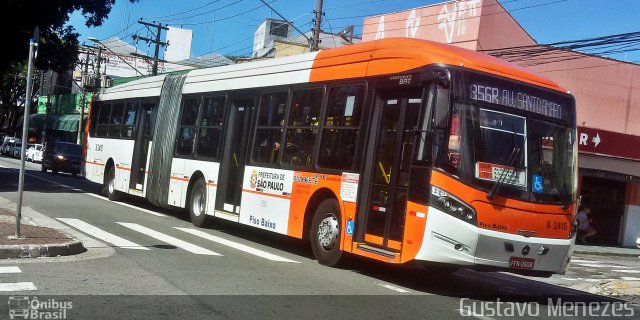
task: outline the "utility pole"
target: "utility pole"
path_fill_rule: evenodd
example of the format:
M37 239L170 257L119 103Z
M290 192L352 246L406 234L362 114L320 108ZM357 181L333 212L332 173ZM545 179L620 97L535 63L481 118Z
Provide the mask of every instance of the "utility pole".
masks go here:
M153 23L145 22L141 20L137 22L149 28L156 28L155 34L153 30L149 29L154 37L154 39L138 36L137 34L133 36L134 40L142 40L148 43L155 43L154 57L151 59L153 60L152 73L154 76L158 74L158 63L165 60L159 59L160 47L168 45L168 42L161 42L161 30L168 30L168 28L160 23ZM149 58L149 57L135 53L131 53L131 55L145 58Z
M311 47L311 51L318 51L319 49L319 45L321 41L320 38L321 22L323 14L322 10L323 6L323 0L316 0L316 7L314 12L315 14L314 24Z
M91 53L87 49L84 65L84 69L82 73L81 80L82 89L81 110L80 118L78 126L77 139L77 144L81 144L83 140L82 137L82 131L83 127L82 124L84 116L84 112L86 97L86 88L85 83L83 83L84 76L88 74L89 58ZM97 58L100 59L100 56Z

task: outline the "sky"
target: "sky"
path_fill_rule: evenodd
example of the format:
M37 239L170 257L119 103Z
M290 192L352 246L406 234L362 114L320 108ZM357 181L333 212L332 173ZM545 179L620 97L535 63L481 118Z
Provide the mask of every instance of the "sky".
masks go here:
M149 36L148 30L135 22L141 18L148 22L157 21L172 26L193 29L192 57L214 52L225 55L246 56L251 53L254 32L265 18L280 18L259 0L141 0L133 4L126 0L117 0L108 19L100 28L86 28L85 19L78 11L72 15L68 23L74 27L81 36L80 41L89 43L87 36L103 40L113 36L117 36L134 45L131 35ZM608 35L640 31L640 19L636 18L640 10L640 0L499 0L503 5L534 39L542 44L570 40L576 40ZM361 33L364 17L444 2L439 0L324 0L325 15L322 27L324 31L336 32L353 23L357 35ZM296 27L304 31L310 31L316 0L269 0L272 7L286 18L293 21ZM617 59L640 63L640 47L637 51L610 56ZM141 42L137 46L141 51L152 55L153 47Z

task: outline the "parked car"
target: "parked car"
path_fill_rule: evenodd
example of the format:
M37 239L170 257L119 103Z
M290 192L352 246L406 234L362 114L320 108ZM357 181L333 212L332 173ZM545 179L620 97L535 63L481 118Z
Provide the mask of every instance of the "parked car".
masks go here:
M26 159L27 161L36 162L40 162L42 161L42 157L43 145L41 144L31 144L29 148L27 149L26 154Z
M47 170L51 170L53 174L57 174L59 172L63 172L70 173L75 176L80 172L82 149L81 145L72 143L62 142L50 142L45 146L42 159L42 166L41 168L42 172L47 172Z
M22 143L20 142L16 142L13 147L12 150L11 156L15 158L20 158L21 154Z
M13 151L13 147L16 142L20 142L21 140L14 137L5 137L3 140L2 144L0 147L0 152L4 155L6 155L11 156Z

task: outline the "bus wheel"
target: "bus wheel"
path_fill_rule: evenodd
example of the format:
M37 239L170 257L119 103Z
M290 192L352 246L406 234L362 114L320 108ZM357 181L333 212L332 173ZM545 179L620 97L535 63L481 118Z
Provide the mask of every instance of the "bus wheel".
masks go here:
M106 176L104 188L107 196L109 200L114 201L118 201L120 197L120 193L116 190L115 185L115 170L113 166L111 166L108 171Z
M333 199L326 199L319 205L314 214L309 235L311 240L311 245L314 255L320 264L328 266L335 266L340 262L342 255L342 251L340 247L340 233L341 229L340 210L337 200Z
M45 172L46 173L47 171L47 167L43 164L45 163L41 164L41 172Z
M206 220L206 185L203 178L198 178L194 184L191 190L188 205L190 215L190 219L193 225L197 227L201 227L205 224Z

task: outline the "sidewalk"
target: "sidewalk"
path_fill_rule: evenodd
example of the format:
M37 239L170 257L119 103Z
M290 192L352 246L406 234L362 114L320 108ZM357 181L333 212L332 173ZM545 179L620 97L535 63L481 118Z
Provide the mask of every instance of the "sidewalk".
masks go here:
M21 238L15 239L15 212L4 208L0 208L0 259L50 257L72 255L86 251L81 241L73 238L55 229L39 226L28 219L22 219L21 230Z
M611 247L601 246L579 245L575 245L574 249L574 253L587 254L597 255L614 256L629 256L640 257L640 249L636 248L629 248Z

